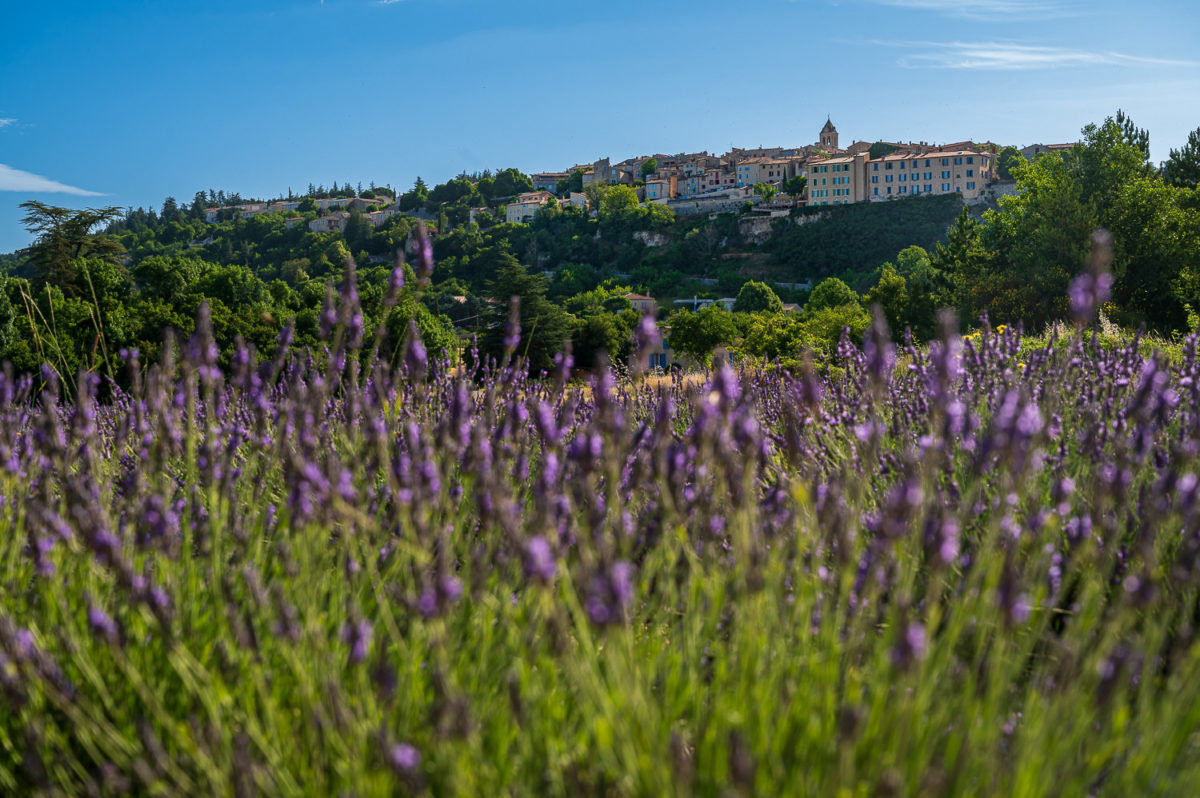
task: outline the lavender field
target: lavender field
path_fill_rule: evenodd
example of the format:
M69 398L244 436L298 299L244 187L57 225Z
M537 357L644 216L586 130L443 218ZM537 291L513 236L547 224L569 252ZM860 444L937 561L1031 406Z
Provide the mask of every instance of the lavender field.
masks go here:
M96 378L0 379L0 791L5 794L284 795L1187 795L1200 783L1200 358L1194 336L1172 350L1083 332L1027 342L1011 328L896 350L879 326L815 372L719 368L702 382L603 374L582 386L562 371L533 380L519 360L456 371L429 363L417 341L395 365L373 358L346 290L322 353L284 352L266 363L241 350L224 370L203 318L196 336L150 366L125 352L132 389Z

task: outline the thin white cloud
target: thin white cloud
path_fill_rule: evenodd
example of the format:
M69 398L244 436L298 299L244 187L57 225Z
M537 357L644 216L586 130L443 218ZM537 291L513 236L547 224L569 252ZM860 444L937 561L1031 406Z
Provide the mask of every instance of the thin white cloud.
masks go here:
M0 129L8 126L14 124L17 120L13 118L0 118Z
M31 173L0 164L0 191L60 193L70 194L78 196L105 196L101 193L87 190L71 186Z
M1033 19L1045 19L1075 16L1080 13L1074 4L1044 0L870 0L877 4L920 11L927 11L953 17L978 20L1023 22Z
M1139 56L1112 51L1088 50L998 42L930 42L874 41L874 45L905 48L908 52L897 61L900 66L910 68L968 69L987 70L1026 70L1094 66L1154 66L1193 67L1200 66L1200 62L1184 60Z

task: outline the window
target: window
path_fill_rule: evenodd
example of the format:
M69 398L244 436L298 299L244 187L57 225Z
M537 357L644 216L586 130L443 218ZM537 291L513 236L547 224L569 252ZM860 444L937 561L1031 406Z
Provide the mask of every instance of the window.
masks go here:
M941 161L941 165L946 166L944 165L949 165L949 159L947 158L942 158Z
M899 167L902 171L906 166L905 162L901 161L900 163L899 161Z
M973 177L974 175L974 170L969 168L966 172L967 177Z
M899 176L899 180L903 183L906 179L906 175L902 174Z
M899 193L903 194L907 193L907 186L901 186L899 189Z
M887 193L889 196L892 192L892 189L889 185L889 187L887 187Z
M932 173L928 171L924 173L924 180L928 180L932 179Z
M885 164L885 170L891 170L893 167L893 163L889 162Z
M912 163L912 167L913 169L917 169L919 165L919 162L915 159Z
M963 161L962 157L955 157L954 160L954 165L960 165L964 162Z
M873 175L872 178L872 183L878 183L878 177L877 175Z
M975 182L971 181L968 181L966 186L968 190L973 190L975 187Z
M924 191L928 193L928 192L932 192L932 184L926 184L924 187Z
M885 182L889 183L893 182L893 176L889 175L885 177Z
M930 159L925 159L924 166L927 167L931 166L931 162Z
M879 164L877 163L873 164L872 163L873 171L878 171Z
M950 171L943 171L942 174L942 178L945 179L949 179L951 174Z
M949 191L950 189L950 184L948 183L943 183L942 186L942 191Z
M876 197L879 194L878 187L875 187L873 190L873 193Z
M912 192L910 193L916 194L920 193L920 188L918 185L914 185L913 187L912 185Z
M968 156L966 159L966 163L969 164L973 164L974 162L973 156Z

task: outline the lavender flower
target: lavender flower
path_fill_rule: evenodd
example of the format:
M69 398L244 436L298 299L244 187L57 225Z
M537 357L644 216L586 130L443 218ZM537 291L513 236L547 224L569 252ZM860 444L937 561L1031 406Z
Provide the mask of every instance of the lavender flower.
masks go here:
M350 648L349 660L353 665L364 661L368 655L372 638L372 627L368 621L362 619L347 623L342 630L342 639Z

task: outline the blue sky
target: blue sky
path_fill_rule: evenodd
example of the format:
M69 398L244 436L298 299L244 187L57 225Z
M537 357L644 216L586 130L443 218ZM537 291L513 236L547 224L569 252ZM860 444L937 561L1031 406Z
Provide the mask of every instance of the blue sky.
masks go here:
M0 30L0 253L28 244L17 203L30 198L70 207L159 205L168 194L185 203L201 188L266 197L336 180L408 187L418 174L432 185L465 171L515 166L527 172L557 169L598 157L812 143L828 113L843 140L986 140L1019 145L1076 140L1081 127L1123 108L1149 132L1156 163L1200 124L1200 5L1191 0L1151 0L1133 5L1115 0L711 0L509 0L257 0L60 2L10 3Z

